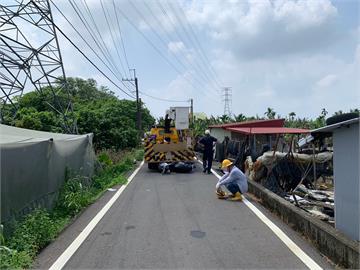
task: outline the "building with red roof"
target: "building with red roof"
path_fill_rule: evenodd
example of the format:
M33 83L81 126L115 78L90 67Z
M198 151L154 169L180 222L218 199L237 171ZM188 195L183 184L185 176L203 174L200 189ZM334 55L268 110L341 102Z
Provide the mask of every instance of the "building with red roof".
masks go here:
M285 119L270 119L268 120L256 120L250 121L216 125L209 126L210 132L211 130L211 135L218 139L219 142L223 142L226 136L231 140L241 142L249 138L252 146L255 151L260 149L265 143L271 147L277 136L285 134L307 134L311 130L295 128L290 128L284 127Z

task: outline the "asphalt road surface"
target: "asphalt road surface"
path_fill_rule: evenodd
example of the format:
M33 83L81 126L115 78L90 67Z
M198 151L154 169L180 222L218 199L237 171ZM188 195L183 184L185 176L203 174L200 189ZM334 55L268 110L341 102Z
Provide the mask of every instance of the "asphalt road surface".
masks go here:
M156 172L150 172L145 164L125 190L66 264L64 269L136 269L151 268L156 269L163 268L170 269L179 268L192 269L196 268L207 269L221 269L230 268L235 269L263 268L282 269L303 269L308 268L243 202L234 202L219 200L215 197L214 189L217 179L213 174L209 175L202 173L200 164L192 174L180 174L162 175ZM318 252L298 234L255 202L251 202L258 208L279 227L309 256L319 265L324 268L333 268ZM36 266L48 268L82 229L73 230L70 226L63 234L58 241L63 242L62 246L56 243L47 248L39 257ZM112 196L107 193L108 199ZM82 226L74 224L71 226Z

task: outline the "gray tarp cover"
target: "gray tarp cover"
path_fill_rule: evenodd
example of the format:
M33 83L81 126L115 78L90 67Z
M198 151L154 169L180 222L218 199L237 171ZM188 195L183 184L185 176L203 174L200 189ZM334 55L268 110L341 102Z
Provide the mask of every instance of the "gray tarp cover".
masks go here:
M1 195L1 223L15 217L20 216L29 212L36 207L42 207L51 208L57 195L57 193L64 182L66 170L77 175L79 174L89 176L93 175L95 156L92 145L93 134L77 135L72 135L44 132L13 127L4 125L0 125Z

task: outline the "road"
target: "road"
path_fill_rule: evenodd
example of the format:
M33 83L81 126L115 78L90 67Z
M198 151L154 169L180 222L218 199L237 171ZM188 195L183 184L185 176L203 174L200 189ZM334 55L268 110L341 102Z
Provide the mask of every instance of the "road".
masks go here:
M214 188L217 178L213 175L202 174L200 164L192 174L180 174L162 175L156 172L151 172L144 166L77 250L66 263L65 269L97 269L124 268L131 269L156 268L215 269L238 268L247 269L252 268L301 269L308 268L261 219L243 202L234 202L219 200L215 197ZM80 225L75 223L66 230L57 242L51 245L39 256L36 266L47 269L72 241L87 221ZM294 231L254 201L252 203L300 247L315 263L324 268L332 268L320 254ZM93 213L84 214L89 221L102 205L94 206ZM113 195L106 193L103 204Z

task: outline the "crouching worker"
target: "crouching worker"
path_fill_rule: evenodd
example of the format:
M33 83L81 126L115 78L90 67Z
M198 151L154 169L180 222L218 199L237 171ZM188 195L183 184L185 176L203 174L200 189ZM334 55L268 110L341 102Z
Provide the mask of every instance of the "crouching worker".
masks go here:
M220 179L216 185L216 193L219 199L227 199L233 201L242 201L242 194L246 193L248 189L247 176L229 160L225 159L222 163L222 168L225 172L224 176ZM225 186L231 194L227 194L223 191L222 186Z

